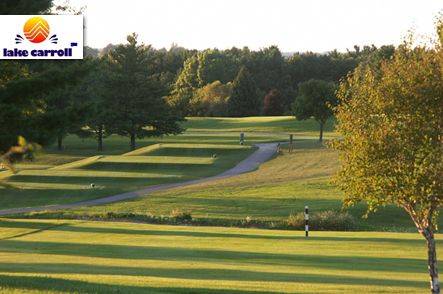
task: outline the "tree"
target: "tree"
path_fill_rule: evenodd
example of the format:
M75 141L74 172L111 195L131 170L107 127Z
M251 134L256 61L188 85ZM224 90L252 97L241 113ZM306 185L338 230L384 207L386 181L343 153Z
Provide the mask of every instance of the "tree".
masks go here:
M57 61L15 61L9 60L0 62L0 154L8 152L9 148L16 143L17 137L21 136L30 141L45 145L53 143L58 136L54 131L54 122L51 118L51 114L44 109L48 105L43 99L70 85L76 85L96 66L91 62L67 62L61 66L53 66ZM66 1L60 6L53 5L52 0L33 1L29 0L8 0L0 2L0 14L19 14L23 15L46 14L50 13L52 8L54 13L64 10L71 10Z
M256 116L260 114L260 101L257 93L258 89L247 68L244 65L235 79L232 84L232 89L231 96L228 101L227 110L227 116L234 117L239 117Z
M284 103L285 105L285 96L283 92L279 90L275 89L274 89L266 95L263 108L263 115L266 116L280 116L284 114L285 110Z
M41 101L41 109L44 113L44 122L46 122L52 133L57 139L58 150L62 150L62 140L69 133L73 133L82 128L88 115L92 105L89 99L79 99L81 92L81 85L75 85L67 84L67 85L56 88L46 95L43 95ZM69 65L75 64L88 67L88 63L97 64L97 62L92 60L91 55L82 60L63 60L45 61L43 65L45 69L50 67L59 68L63 68Z
M231 93L232 83L223 84L219 81L215 81L214 83L206 85L205 87L196 90L193 95L193 98L190 102L190 114L194 116L209 117L222 117L226 115L226 110L227 102Z
M338 97L341 102L336 109L338 122L337 129L345 140L335 140L329 145L334 149L339 151L342 164L335 181L340 189L344 191L343 206L347 207L366 199L368 203L368 212L377 210L377 206L394 203L406 210L420 233L426 239L428 248L428 264L432 293L440 293L437 267L436 248L433 229L440 208L443 202L443 89L442 85L443 75L443 59L442 34L440 34L440 43L431 48L423 45L412 48L412 42L407 41L397 49L390 60L385 60L379 64L367 64L356 69L340 86ZM442 23L440 19L438 32L442 33Z
M85 125L88 128L81 128L74 133L81 138L91 138L97 140L98 146L98 151L103 151L103 139L112 134L107 131L107 126L109 126L111 122L110 117L111 113L110 110L111 106L108 102L108 98L105 86L105 78L107 74L104 67L104 62L101 62L97 71L95 71L88 76L78 88L76 99L80 101L83 104L87 104L88 108ZM103 55L100 59L104 59Z
M130 150L135 150L135 140L147 137L160 137L164 135L181 133L184 129L178 124L184 120L183 118L172 114L172 109L162 97L168 94L168 89L158 80L154 77L148 75L148 71L152 61L150 57L149 46L141 45L137 46L137 35L135 33L127 36L128 45L118 45L114 50L110 50L105 61L109 75L105 85L110 109L110 116L113 121L109 127L113 133L130 137Z
M53 0L42 0L38 1L32 0L5 0L0 3L0 15L33 15L38 14L49 9L52 5Z
M232 81L238 73L239 67L239 62L226 54L222 53L217 49L212 50L208 49L190 57L184 63L183 69L177 79L175 85L175 89L172 94L168 99L169 104L174 106L176 113L184 116L189 115L193 115L194 109L190 104L191 100L196 100L201 99L198 97L194 97L194 95L200 93L197 90L202 88L209 84L219 81L223 84L226 84Z
M337 98L335 94L336 88L335 83L321 80L312 79L310 80L299 84L299 94L294 103L291 104L293 113L299 121L308 119L312 117L320 124L320 132L319 141L323 141L323 127L327 120L334 115L333 111L329 106L336 106L337 102Z
M22 66L15 62L10 61L6 62L0 62L0 134L2 139L0 142L0 153L8 151L9 147L14 145L18 136L22 136L33 142L45 145L53 143L58 135L53 132L54 124L49 115L43 111L45 104L43 100L44 95L49 95L55 91L68 85L77 83L90 72L95 65L92 63L76 63L70 64L63 68L57 67L50 67L38 73L33 73L29 71L28 66Z
M198 68L197 72L198 82L199 88L203 87L207 85L216 81L220 81L223 85L234 80L237 75L239 70L239 63L234 60L225 54L224 54L217 49L207 50L203 52L198 54Z
M192 56L185 61L183 70L178 77L176 82L175 87L171 94L168 98L168 103L173 107L175 115L185 116L189 114L189 103L193 96L193 92L197 89L199 84L197 71L198 69L198 60L196 56Z

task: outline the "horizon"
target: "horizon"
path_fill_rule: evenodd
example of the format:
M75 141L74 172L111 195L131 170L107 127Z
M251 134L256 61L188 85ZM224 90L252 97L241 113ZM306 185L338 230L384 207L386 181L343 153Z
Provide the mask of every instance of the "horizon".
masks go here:
M443 11L443 1L431 0L421 3L411 0L397 0L385 1L379 0L354 2L349 0L338 0L333 2L325 0L305 1L277 0L271 3L263 0L256 1L248 0L228 0L222 1L193 0L181 1L175 0L149 1L129 0L123 5L118 2L99 0L71 0L70 5L77 9L84 5L88 6L83 14L86 27L84 44L93 48L103 48L110 44L126 44L126 36L134 32L139 35L139 41L159 49L164 48L169 49L174 42L181 47L202 51L212 47L224 50L234 47L241 48L245 46L254 51L276 44L282 52L329 52L335 50L345 52L355 46L374 45L379 48L383 45L399 45L411 29L422 35L435 36L434 21L439 12Z

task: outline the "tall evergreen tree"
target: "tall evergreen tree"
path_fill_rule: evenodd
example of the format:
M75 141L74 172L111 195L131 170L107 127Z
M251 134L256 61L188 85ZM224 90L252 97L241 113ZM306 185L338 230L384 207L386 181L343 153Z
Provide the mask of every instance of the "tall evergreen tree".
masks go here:
M77 99L83 102L81 104L87 104L89 109L86 112L87 115L85 125L88 127L80 129L75 132L80 138L91 138L97 140L98 144L98 151L103 151L103 139L110 135L106 128L110 122L110 106L108 102L104 84L104 78L106 75L103 62L101 62L98 70L89 75L83 82L79 88L77 94Z
M128 44L124 45L119 45L108 53L106 60L106 64L109 74L106 84L106 88L111 117L113 121L109 127L112 128L112 132L130 138L130 150L135 150L135 140L147 137L157 137L170 134L180 134L183 130L179 123L185 120L183 118L172 114L172 109L162 97L168 94L168 88L153 76L149 76L148 70L152 62L149 50L151 46L137 45L137 35L134 33L127 37Z
M252 77L247 68L244 65L237 76L233 82L231 96L228 101L227 110L227 116L232 117L240 117L255 116L260 115L260 101L257 93L258 89Z
M57 139L58 150L62 150L62 140L69 133L73 133L82 128L91 109L92 104L90 100L86 97L82 99L81 95L84 94L82 90L82 85L74 85L68 84L53 90L42 98L42 108L41 108L45 115L45 120L48 124L49 128L52 124L52 133ZM43 65L45 68L50 67L62 68L76 63L82 66L89 63L95 65L98 61L93 61L91 55L83 60L63 60L45 61Z

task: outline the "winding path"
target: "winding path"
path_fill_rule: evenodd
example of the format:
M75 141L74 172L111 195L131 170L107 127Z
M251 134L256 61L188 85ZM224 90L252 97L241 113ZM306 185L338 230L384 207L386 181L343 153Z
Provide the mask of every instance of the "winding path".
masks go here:
M264 143L260 144L255 144L259 149L242 161L235 167L218 175L202 179L184 182L162 185L125 193L103 198L87 201L70 204L29 208L5 210L0 211L0 215L41 211L48 210L55 210L69 208L74 208L84 206L89 206L109 203L119 201L138 196L155 192L174 188L187 186L231 177L255 170L258 166L268 160L277 150L277 143ZM260 133L255 134L276 135L280 136L282 134Z

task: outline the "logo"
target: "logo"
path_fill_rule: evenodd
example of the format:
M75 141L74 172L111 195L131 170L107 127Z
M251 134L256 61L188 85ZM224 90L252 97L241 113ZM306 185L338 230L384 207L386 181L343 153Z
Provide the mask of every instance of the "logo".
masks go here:
M40 43L46 40L49 35L50 31L50 28L48 22L44 19L40 17L31 17L24 25L23 31L26 38L28 40L33 43Z
M63 15L28 16L24 15L18 16L4 15L0 15L0 27L3 27L0 31L0 48L3 47L1 51L0 59L20 59L24 58L31 59L83 59L83 16Z

